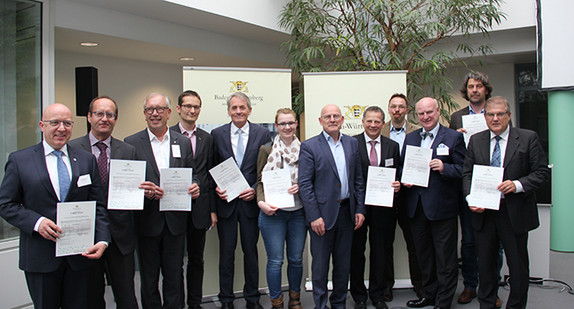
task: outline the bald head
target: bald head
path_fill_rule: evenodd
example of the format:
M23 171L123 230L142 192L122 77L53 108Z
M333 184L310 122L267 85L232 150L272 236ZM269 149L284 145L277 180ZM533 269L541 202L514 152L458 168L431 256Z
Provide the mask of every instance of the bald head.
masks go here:
M438 123L440 114L439 107L437 100L429 97L425 97L420 100L416 103L416 110L419 121L422 127L428 132L435 128Z
M44 139L50 146L56 150L60 149L70 140L73 125L72 114L69 108L62 104L56 103L45 108L39 126L44 135Z

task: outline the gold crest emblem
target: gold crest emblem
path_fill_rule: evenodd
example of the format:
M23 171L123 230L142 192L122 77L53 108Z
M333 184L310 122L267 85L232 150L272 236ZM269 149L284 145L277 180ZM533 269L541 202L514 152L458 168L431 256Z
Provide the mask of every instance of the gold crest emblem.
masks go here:
M354 105L352 106L345 106L343 107L347 108L347 112L345 114L345 119L356 119L361 118L362 114L367 107L367 106Z
M245 85L249 82L245 81L230 81L231 84L232 82L232 86L230 88L230 92L242 92L246 93L249 92L247 86Z

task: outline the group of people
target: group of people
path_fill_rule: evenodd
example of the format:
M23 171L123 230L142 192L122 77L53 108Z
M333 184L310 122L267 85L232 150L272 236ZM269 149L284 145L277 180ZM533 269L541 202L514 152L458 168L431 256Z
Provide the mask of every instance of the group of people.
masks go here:
M301 284L303 272L303 249L309 232L314 308L345 308L348 286L356 309L366 309L368 298L377 309L389 308L386 303L393 300L393 245L397 221L407 244L410 275L417 298L406 303L408 307L450 308L456 291L458 270L457 250L458 216L462 229L462 271L465 287L457 302L467 303L477 296L482 308L501 307L497 294L500 247L504 248L510 272L511 291L506 308L526 307L529 273L527 246L528 231L539 226L534 192L549 176L546 157L535 132L511 127L509 102L501 97L491 97L492 87L483 73L469 73L460 92L471 104L451 116L451 129L441 125L438 101L425 97L415 104L420 129L406 120L407 98L401 94L392 95L387 106L391 119L385 126L385 113L379 106L369 106L362 115L363 133L351 137L340 132L345 120L338 105L325 105L318 120L323 132L302 142L297 137L297 115L289 108L278 109L275 118L276 135L272 140L268 129L248 121L252 109L249 97L239 91L227 99L227 112L232 121L207 133L196 125L203 103L197 91L184 91L178 98L176 109L181 121L171 128L167 124L171 114L170 99L161 93L152 93L144 99L143 107L147 128L120 141L111 136L119 115L116 101L104 95L91 101L87 118L91 126L89 134L69 142L73 126L71 110L59 103L46 107L39 125L44 135L42 143L10 154L0 190L0 216L20 229L20 268L24 270L30 294L36 308L105 308L104 296L105 276L111 286L118 308L138 308L134 283L136 251L140 267L142 307L152 308L201 308L206 232L216 226L219 239L219 300L223 309L234 308L235 252L239 236L243 253L244 276L243 295L248 309L261 309L260 303L257 241L261 233L267 255L266 278L273 309L284 308L281 277L283 261L287 256L288 309L301 309ZM97 201L95 245L82 254L55 258L55 242L64 232L56 223L56 204L60 201ZM143 211L106 210L110 159L147 161L145 181L139 184L145 195ZM186 189L193 201L192 212L158 210L164 191L160 186L160 169L171 167L193 167L193 184ZM504 181L497 187L501 193L500 209L496 211L467 204L474 164L504 167ZM365 205L365 189L369 165L396 168L396 180L390 184L395 193L393 207ZM432 149L428 187L400 182L406 146ZM209 168L233 157L250 188L228 203L226 190L218 187L209 175ZM294 207L280 208L265 200L262 172L287 168L293 185L287 191L294 196ZM462 114L483 113L489 130L473 135L466 148L463 137ZM366 240L370 245L368 287L364 284ZM328 296L329 269L332 262L332 293ZM188 259L185 286L183 264L186 247Z

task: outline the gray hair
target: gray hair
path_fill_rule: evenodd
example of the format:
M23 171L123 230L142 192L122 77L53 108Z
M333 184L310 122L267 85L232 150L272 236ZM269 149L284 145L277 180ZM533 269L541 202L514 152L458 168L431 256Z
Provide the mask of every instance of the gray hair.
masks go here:
M505 97L499 96L495 96L488 99L485 104L485 111L489 105L503 104L507 113L510 112L510 106L508 101Z
M162 96L165 100L167 104L167 107L170 108L170 101L168 97L167 96L157 92L153 92L146 96L146 97L143 102L143 107L145 110L146 106L146 102L151 98L157 96Z
M241 99L247 103L249 109L251 109L251 102L249 98L245 93L240 92L236 92L227 98L227 109L231 108L230 107L230 101L235 97Z

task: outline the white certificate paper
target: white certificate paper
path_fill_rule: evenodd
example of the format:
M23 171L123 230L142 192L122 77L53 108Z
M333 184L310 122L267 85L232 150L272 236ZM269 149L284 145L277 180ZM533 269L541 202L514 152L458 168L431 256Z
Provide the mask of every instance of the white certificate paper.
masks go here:
M244 191L249 189L250 187L233 158L232 156L218 165L209 170L210 173L217 185L221 190L225 190L227 195L227 203L238 197L240 193Z
M472 206L490 209L499 210L501 196L501 192L496 187L501 183L502 183L504 168L500 167L495 167L480 165L474 165L471 183L470 195L467 200L470 207Z
M144 190L137 187L145 181L146 165L146 161L119 160L111 158L110 163L108 201L107 209L112 210L143 210L144 198Z
M84 253L89 248L94 245L95 223L95 217L96 201L87 201L83 202L65 202L57 204L57 218L56 223L63 231L60 238L56 240L56 257L72 255Z
M477 133L488 129L484 115L485 114L475 114L471 115L462 115L462 122L463 128L467 131L464 135L464 140L467 147L471 136Z
M405 158L402 177L401 178L401 182L407 184L411 184L423 187L428 187L428 183L430 174L430 168L429 164L432 157L432 149L428 148L423 148L410 145L406 146Z
M164 195L159 201L159 211L191 211L192 205L192 199L190 194L188 194L188 189L192 183L192 168L168 168L160 170L160 186L164 191Z
M376 166L369 166L368 168L366 188L365 204L368 205L391 207L393 206L394 192L394 188L392 187L392 183L395 179L396 175L396 168L388 168Z
M294 196L288 193L288 189L292 186L290 173L288 169L276 169L274 170L262 171L262 180L265 196L265 201L273 206L281 208L295 207Z

